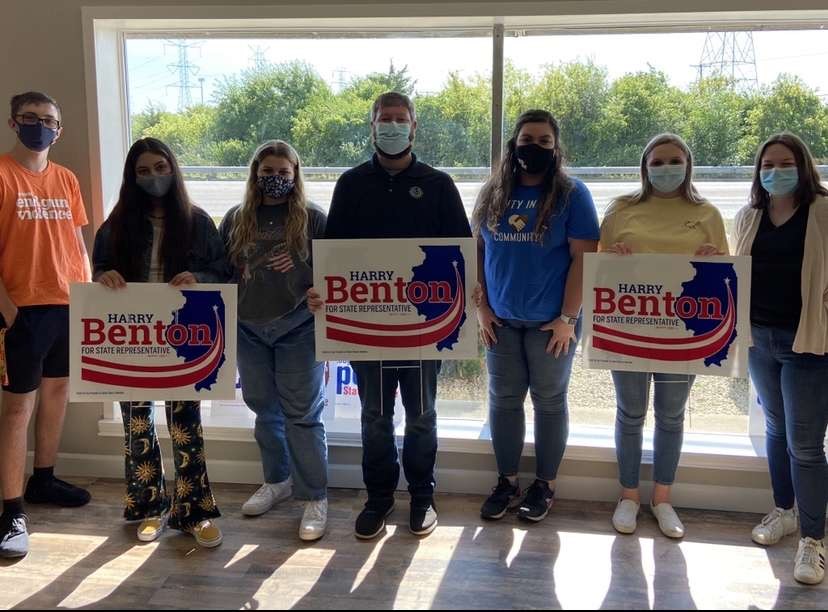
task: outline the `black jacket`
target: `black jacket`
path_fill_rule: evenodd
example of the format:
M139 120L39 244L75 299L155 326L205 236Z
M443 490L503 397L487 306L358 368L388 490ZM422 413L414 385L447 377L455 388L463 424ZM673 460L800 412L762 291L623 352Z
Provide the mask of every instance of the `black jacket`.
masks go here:
M373 159L344 173L337 182L329 212L325 237L329 239L390 238L454 238L471 236L470 225L458 191L450 176L419 161L414 157L410 166L394 176L383 169L375 154Z
M190 271L200 283L224 283L229 279L230 271L225 256L224 244L212 219L206 212L197 207L193 207L192 221L193 225L193 237L191 247L187 254L186 268L177 272ZM115 264L112 258L110 225L108 219L99 229L96 234L93 251L93 280L104 272L115 269ZM145 218L144 229L144 238L143 265L140 278L124 278L128 282L144 282L148 280L152 253L153 228L150 220ZM165 271L165 278L174 276L173 271Z

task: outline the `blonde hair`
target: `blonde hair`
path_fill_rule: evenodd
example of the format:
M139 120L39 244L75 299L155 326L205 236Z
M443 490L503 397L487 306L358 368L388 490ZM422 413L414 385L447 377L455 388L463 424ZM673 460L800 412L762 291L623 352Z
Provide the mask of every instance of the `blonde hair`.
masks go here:
M252 157L243 202L234 215L234 223L230 238L229 256L232 262L238 266L245 249L255 240L257 229L257 210L263 201L263 194L257 183L259 166L266 157L273 156L287 159L293 165L295 185L284 205L288 207L285 228L285 238L289 252L297 254L302 260L307 260L309 255L307 243L308 239L308 216L300 158L294 148L289 144L280 140L271 140L259 146Z
M692 182L693 170L693 160L692 153L688 145L680 136L670 133L662 133L651 139L643 151L640 164L641 187L632 193L619 197L616 202L624 204L637 204L650 198L653 192L653 187L649 179L647 164L649 156L656 147L665 144L672 144L681 149L687 160L686 174L684 180L679 188L680 195L686 200L695 204L702 204L707 202L698 192Z

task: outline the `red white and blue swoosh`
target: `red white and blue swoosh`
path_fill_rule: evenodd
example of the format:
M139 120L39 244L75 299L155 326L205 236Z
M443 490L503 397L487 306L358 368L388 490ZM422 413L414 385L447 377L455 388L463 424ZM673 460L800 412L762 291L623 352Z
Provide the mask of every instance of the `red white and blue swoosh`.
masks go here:
M665 361L691 361L710 358L724 350L732 340L736 332L736 306L730 283L725 280L727 288L727 310L721 322L710 331L700 335L683 338L661 338L632 334L620 331L598 324L593 325L592 347L598 349L625 356Z
M221 365L224 355L225 335L220 316L216 310L215 315L216 332L213 342L205 353L200 357L187 363L161 366L146 366L126 364L85 356L81 358L82 363L81 378L85 381L128 388L169 389L195 385L211 377Z
M456 284L453 299L448 309L440 316L424 322L407 324L378 324L345 318L330 314L326 315L326 335L328 339L356 345L385 348L417 348L439 343L452 335L462 323L466 306L463 281L456 264L454 268Z

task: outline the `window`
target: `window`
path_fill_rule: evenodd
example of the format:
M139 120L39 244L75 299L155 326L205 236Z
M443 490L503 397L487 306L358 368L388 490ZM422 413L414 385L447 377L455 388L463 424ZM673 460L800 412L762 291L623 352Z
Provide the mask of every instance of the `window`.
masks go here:
M532 35L516 31L506 32L504 76L504 140L508 138L516 118L522 111L537 107L550 110L560 122L564 147L572 173L587 182L601 217L613 198L637 188L641 152L650 138L663 131L681 134L693 150L697 186L702 194L720 209L729 234L737 211L748 201L754 152L769 134L785 129L800 133L811 145L816 158L828 159L828 107L825 102L828 80L820 67L826 57L824 31L621 34ZM749 381L705 376L696 379L689 402L686 426L692 432L739 433L748 432ZM616 410L614 389L608 372L584 370L577 360L571 380L570 401L572 419L575 424L612 426Z
M639 154L649 137L666 129L683 135L694 149L699 191L720 208L729 232L736 212L746 201L753 152L764 137L782 128L801 133L822 163L828 158L828 80L823 69L826 34L821 31L773 31L705 33L695 20L680 32L603 34L591 23L589 31L558 29L555 35L543 32L538 24L520 24L506 19L503 64L491 69L498 46L498 27L452 32L411 21L411 32L365 28L354 21L342 20L343 30L321 34L274 30L274 34L253 38L210 28L211 34L141 32L140 27L122 32L130 140L147 134L167 141L181 158L192 197L217 220L241 199L249 156L260 141L276 137L290 141L302 155L310 198L327 209L337 175L369 156L368 108L375 95L384 89L402 89L414 95L420 123L416 150L423 160L446 170L454 177L469 214L491 163L493 84L503 77L502 135L506 139L518 113L533 106L547 108L560 119L571 172L588 183L601 217L612 198L637 187ZM689 431L743 434L749 430L749 387L747 381L700 376L690 397ZM438 394L441 417L482 421L487 420L487 377L483 354L477 361L444 363ZM615 395L608 371L585 371L577 358L569 397L573 424L606 428L614 423ZM108 170L102 178L107 195L113 192ZM723 62L721 50L728 50L738 61ZM625 19L628 32L644 25ZM749 431L758 432L753 418Z

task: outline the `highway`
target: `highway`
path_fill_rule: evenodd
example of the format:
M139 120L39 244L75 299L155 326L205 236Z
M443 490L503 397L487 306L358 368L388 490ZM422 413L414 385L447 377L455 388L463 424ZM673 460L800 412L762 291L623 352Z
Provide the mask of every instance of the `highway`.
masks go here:
M244 191L244 181L187 181L187 187L194 202L214 217L222 217L227 210L240 202ZM701 194L719 208L724 219L733 219L739 209L746 204L750 189L750 183L737 181L733 182L704 181L695 183ZM638 186L634 182L603 182L587 182L586 184L593 196L599 215L602 216L611 200L619 195L630 192ZM306 191L310 200L327 210L329 206L335 183L330 181L306 182ZM459 182L458 186L467 212L470 215L482 183L474 182Z

